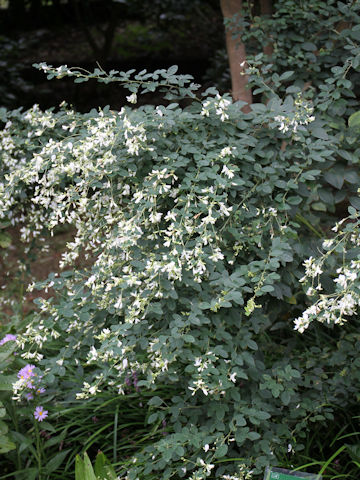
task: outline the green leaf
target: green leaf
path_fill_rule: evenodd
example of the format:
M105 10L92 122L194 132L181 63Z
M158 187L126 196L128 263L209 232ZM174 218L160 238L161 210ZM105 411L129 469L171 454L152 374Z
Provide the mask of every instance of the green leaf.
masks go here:
M37 454L35 448L34 450L32 439L18 432L12 431L11 434L12 438L18 443L19 443L19 452L20 454L27 449L31 449L30 450L36 458Z
M87 453L85 451L84 456L84 468L85 480L97 480L95 474L90 460Z
M294 73L294 71L288 71L284 72L280 77L279 80L282 81L289 79Z
M75 480L86 480L85 473L85 465L83 459L81 459L80 455L76 455L75 462Z
M2 420L0 420L0 436L3 435L5 435L8 431L8 425Z
M337 170L339 171L330 171L325 173L324 178L328 183L339 190L342 188L344 181L344 172Z
M237 426L244 426L246 425L246 421L243 415L239 414L235 414L233 418L234 421Z
M302 198L299 196L291 196L287 198L287 202L292 205L297 205L301 203L302 202Z
M310 205L313 210L326 212L327 210L327 208L325 204L321 202L316 202Z
M8 248L11 244L11 238L8 234L2 233L0 233L0 247L6 249L4 248Z
M358 111L351 115L348 120L348 124L350 128L359 128L360 126L360 111Z
M4 375L0 375L0 391L12 391L13 389L12 385L17 381L17 377L14 373L14 375L7 375L9 376Z
M49 460L46 465L46 474L49 475L58 469L68 454L71 450L72 449L68 449L58 453Z
M320 127L316 127L312 128L311 132L314 137L321 139L326 140L329 138L328 135L324 129Z
M182 338L185 343L195 343L195 339L192 335L186 334L181 336L183 337Z
M360 444L356 444L354 445L346 445L348 453L352 459L358 462L360 462Z
M160 397L156 396L153 397L149 400L148 405L155 406L160 406L163 402L163 401Z
M174 66L169 67L167 71L168 75L171 75L175 74L178 70L178 66L176 65L172 65Z
M347 170L344 175L344 179L348 182L352 184L359 184L359 177L358 173L354 170Z
M185 449L180 445L179 444L176 448L176 450L175 450L177 455L181 456L180 457L184 456L185 452Z
M262 411L258 411L253 415L255 416L259 419L262 420L266 420L270 418L271 416L268 412Z
M59 445L61 442L65 440L67 433L67 429L66 429L62 431L60 435L53 436L48 440L45 442L44 447L44 448L48 448L55 445ZM44 426L42 423L42 428L44 428Z
M334 199L333 195L329 190L323 189L319 189L318 193L321 201L328 205L333 205L334 203Z
M260 288L261 292L267 293L272 292L274 291L274 287L271 285L265 285Z
M147 422L149 424L154 423L158 418L158 413L154 413L150 415Z
M215 454L215 458L220 458L224 457L227 453L228 449L228 446L224 444L222 445L220 445L216 450Z
M41 423L42 429L42 430L46 430L52 433L56 433L57 431L51 423L44 421ZM64 438L67 430L64 430L61 434L60 437L64 436Z
M356 209L354 207L350 206L349 205L348 210L349 214L352 215L356 215L357 213Z
M255 432L250 432L247 435L247 439L248 437L251 441L255 441L257 440L262 436L259 433Z
M355 209L360 210L360 197L350 197L349 201L350 201L351 204Z
M0 435L0 454L4 454L10 451L15 449L16 447L15 443L12 442L8 436Z
M94 471L96 476L98 480L117 480L117 476L113 467L110 462L104 454L103 452L99 452L97 455L94 467Z
M15 341L11 340L7 342L0 346L0 363L6 360L14 351L17 345Z
M290 402L291 396L289 392L290 391L284 390L286 391L282 392L280 397L283 404L287 406Z
M301 47L303 50L313 52L317 50L317 46L314 43L310 42L306 42L302 44Z

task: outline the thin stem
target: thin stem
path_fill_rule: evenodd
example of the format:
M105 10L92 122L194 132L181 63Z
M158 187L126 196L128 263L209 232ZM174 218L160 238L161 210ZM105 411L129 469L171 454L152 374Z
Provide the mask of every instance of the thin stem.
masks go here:
M42 476L41 472L42 468L42 460L41 441L40 437L39 428L37 421L34 418L34 422L36 441L37 459L38 465L38 480L42 480Z
M118 423L119 405L117 405L115 414L114 423L113 442L113 463L116 463L117 459L117 437Z

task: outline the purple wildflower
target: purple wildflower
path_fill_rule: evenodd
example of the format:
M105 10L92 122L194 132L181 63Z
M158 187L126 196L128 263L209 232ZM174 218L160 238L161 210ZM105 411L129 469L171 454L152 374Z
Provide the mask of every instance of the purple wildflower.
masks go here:
M9 341L16 341L16 335L11 334L7 334L0 342L0 346L4 344Z
M28 364L20 370L17 375L18 378L22 380L27 380L36 375L33 372L36 367L33 365ZM31 388L33 387L28 387Z
M27 401L33 400L34 397L32 393L30 393L32 392L28 393L25 395L27 400L29 400Z
M36 394L37 394L39 395L46 392L46 389L42 387L38 388L37 387Z
M133 381L133 385L136 391L138 392L139 390L138 383L138 379L137 372L135 371L133 371L132 374Z
M44 419L48 417L48 411L43 409L43 407L41 406L37 406L34 412L34 418L40 422L44 420Z

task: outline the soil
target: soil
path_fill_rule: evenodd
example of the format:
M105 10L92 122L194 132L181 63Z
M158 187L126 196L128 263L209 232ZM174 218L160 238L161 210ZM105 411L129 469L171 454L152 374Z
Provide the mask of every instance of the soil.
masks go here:
M37 308L33 302L36 297L48 298L54 294L50 289L48 292L36 290L32 292L26 292L27 285L34 281L42 281L46 279L50 273L59 271L59 262L68 242L72 240L74 235L73 231L69 230L55 235L49 243L50 247L46 253L37 248L33 248L28 254L24 254L24 245L20 240L19 228L10 228L5 232L11 236L11 245L6 249L0 249L0 287L1 291L0 302L0 321L4 322L15 313L23 317ZM2 301L2 296L6 298L6 302Z

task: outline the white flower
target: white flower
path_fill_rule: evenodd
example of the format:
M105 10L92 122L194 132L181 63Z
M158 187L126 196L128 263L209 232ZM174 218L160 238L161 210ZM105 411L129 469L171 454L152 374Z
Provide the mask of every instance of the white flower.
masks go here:
M343 275L339 275L339 277L334 279L334 282L339 284L339 285L345 289L347 288L347 280L346 276L342 274Z
M224 216L228 217L233 208L231 205L231 207L227 207L224 203L221 202L219 203L220 211Z
M212 469L214 468L214 464L209 464L205 463L203 459L198 459L199 464L203 467L205 472L208 474L210 474Z
M156 112L161 118L164 114L160 107L158 106L157 105L155 112L156 110Z
M127 101L132 104L136 104L137 102L137 95L136 93L132 93L131 95L126 97Z
M230 179L234 177L234 172L225 165L224 164L221 172L222 173L223 173Z
M330 248L333 244L333 239L327 239L325 240L324 240L323 244L323 248Z
M158 212L153 212L149 215L149 219L151 223L159 223L163 214Z
M201 115L206 116L208 117L210 112L209 108L211 104L211 102L207 100L203 103L203 104L201 112Z
M176 219L177 214L174 212L168 211L165 217L163 218L167 221L168 221L172 220L175 221Z
M230 374L229 379L231 382L236 383L236 378L237 374L236 372L232 372L234 373Z
M220 248L216 247L212 255L208 257L213 261L216 262L220 260L224 259L224 256L221 251Z
M303 333L309 326L310 324L310 320L307 313L305 311L302 316L294 320L294 330L300 331L299 332L299 333Z
M313 296L315 293L315 289L313 287L309 287L307 291L306 290L306 295L309 296Z
M219 157L220 155L220 158L228 157L230 156L234 156L233 150L237 149L235 147L231 147L227 146L229 147L224 147L221 151Z

